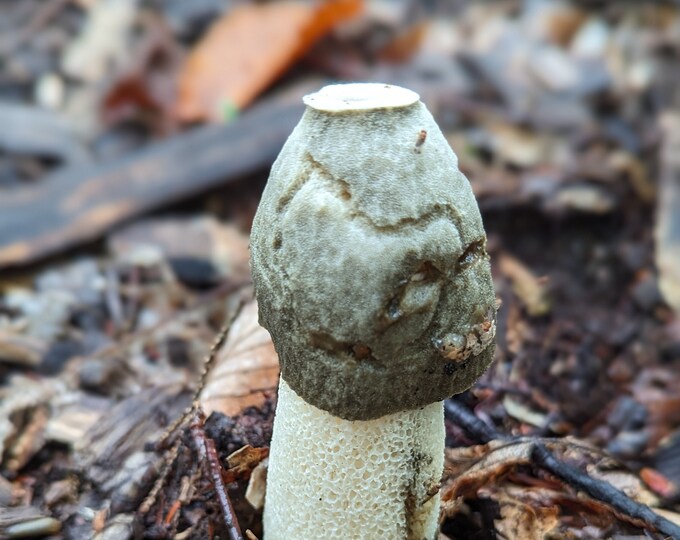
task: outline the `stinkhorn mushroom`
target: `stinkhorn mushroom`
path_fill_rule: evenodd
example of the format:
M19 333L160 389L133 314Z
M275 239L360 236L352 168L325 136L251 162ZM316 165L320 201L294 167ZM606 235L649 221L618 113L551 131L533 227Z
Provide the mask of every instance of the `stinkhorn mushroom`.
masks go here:
M457 167L457 158L416 92L383 83L332 85L304 98L306 111L275 162L252 226L251 262L261 325L269 330L280 359L281 377L270 457L264 513L265 539L435 539L438 530L439 484L443 468L444 440L443 399L469 388L493 360L495 328L495 300L482 221L470 184Z

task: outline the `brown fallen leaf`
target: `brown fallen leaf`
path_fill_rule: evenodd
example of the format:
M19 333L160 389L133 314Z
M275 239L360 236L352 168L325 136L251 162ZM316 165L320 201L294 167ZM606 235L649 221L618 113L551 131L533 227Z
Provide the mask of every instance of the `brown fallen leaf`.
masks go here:
M501 518L495 520L497 531L506 533L505 538L552 538L552 535L544 536L558 528L564 530L563 526L580 528L591 527L604 530L610 529L617 519L625 519L625 516L618 517L607 505L596 500L563 490L557 485L552 488L517 485L509 481L497 486L481 488L478 496L491 498L499 503ZM592 535L587 537L600 538L601 536ZM515 523L513 518L518 519Z
M176 105L176 114L181 121L219 120L245 107L296 60L309 50L311 46L339 23L357 14L363 6L363 0L327 0L317 4L299 1L284 1L261 4L248 4L235 7L213 25L189 56L180 73L178 85L178 101Z
M531 463L531 453L533 449L533 441L519 441L515 443L510 443L503 441L492 441L487 444L474 447L472 455L469 449L446 449L445 468L445 477L453 478L442 491L443 510L446 511L447 503L452 501L461 496L474 496L481 487L490 484L510 471L518 465L523 465ZM469 462L474 460L475 456L480 457L473 465L463 470L453 464L463 461Z
M174 105L176 87L175 82L180 65L181 52L168 27L158 18L147 14L140 22L142 36L139 43L135 48L135 54L129 56L121 70L113 76L110 86L105 90L100 107L103 119L109 125L132 120L144 123L153 132L163 135L168 135L176 131L176 123L170 114Z
M543 17L536 24L540 25L537 31L541 31L544 36L554 43L564 46L568 44L586 19L586 12L570 5L554 4L547 4L543 13Z
M538 133L506 123L495 121L488 121L485 126L493 145L494 151L501 161L516 166L526 168L535 167L542 164L548 164L552 162L559 150L564 151L564 149L559 147L559 143L555 138L551 138L545 133Z
M269 447L254 448L250 445L246 445L228 456L227 460L229 467L226 473L225 477L229 477L234 479L230 480L225 478L227 482L236 480L238 478L247 478L258 464L269 455Z
M17 472L33 458L43 446L45 442L44 433L49 417L49 411L47 407L37 407L26 412L26 422L22 430L5 453L4 467L11 472Z
M258 324L257 305L254 301L245 306L233 324L227 341L222 349L202 391L199 399L206 416L216 411L229 416L237 415L245 408L251 406L262 406L266 400L266 393L274 392L278 383L279 366L278 359L268 332Z
M210 263L215 269L215 279L238 281L245 280L249 278L248 256L248 238L233 225L222 223L211 217L201 217L189 219L177 218L151 218L142 220L123 228L112 235L109 240L109 248L117 258L146 247L158 248L169 261L196 261Z
M680 525L680 514L672 511L661 508L655 508L654 510L656 513L678 525Z
M245 495L246 500L256 509L259 510L264 506L264 502L266 490L266 482L268 459L265 459L258 464L252 471Z
M4 469L10 471L18 471L42 448L45 441L45 431L51 412L50 403L64 395L67 391L65 385L59 380L52 378L39 378L20 375L16 375L10 378L8 385L0 387L0 465Z
M551 532L559 526L559 518L560 511L558 506L544 507L526 503L512 496L510 490L498 493L491 497L500 504L500 518L494 520L495 528L503 538L519 538L527 540L542 540Z
M639 477L634 473L624 470L610 470L597 464L589 464L586 468L587 474L592 478L604 481L610 484L634 501L654 507L659 505L659 499L649 490L645 486Z
M632 387L633 396L640 404L644 405L649 415L646 425L646 430L650 434L649 447L653 447L669 434L669 426L673 426L680 422L680 382L674 369L664 367L645 368L637 375Z
M514 292L526 308L527 312L530 316L541 316L547 314L551 308L545 278L537 277L520 261L514 257L508 254L503 254L499 259L501 272L511 280Z
M680 258L680 161L678 157L680 150L680 114L668 112L661 120L665 135L665 139L661 152L661 170L659 175L660 181L656 220L654 231L656 248L655 257L659 275L659 287L667 303L674 309L676 313L680 313L680 266L678 262Z
M503 405L506 411L509 416L516 419L525 424L541 428L548 424L548 420L547 415L535 410L509 395L503 397Z
M41 340L31 336L5 331L0 329L0 362L11 363L26 367L34 367L38 366L47 350L47 344Z
M420 21L410 26L402 31L397 35L380 51L379 56L383 61L399 63L408 61L417 53L420 48L421 44L427 33L430 21Z

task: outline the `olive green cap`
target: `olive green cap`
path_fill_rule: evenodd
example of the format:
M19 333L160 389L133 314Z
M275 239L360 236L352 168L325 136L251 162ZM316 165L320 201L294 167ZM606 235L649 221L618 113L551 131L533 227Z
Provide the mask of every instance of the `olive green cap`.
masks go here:
M458 169L457 159L429 112L412 91L386 85L332 85L305 99L308 108L276 160L256 214L251 235L251 264L261 324L269 330L280 359L283 379L308 403L347 420L365 420L434 403L469 388L493 360L495 329L495 299L482 220L468 180Z

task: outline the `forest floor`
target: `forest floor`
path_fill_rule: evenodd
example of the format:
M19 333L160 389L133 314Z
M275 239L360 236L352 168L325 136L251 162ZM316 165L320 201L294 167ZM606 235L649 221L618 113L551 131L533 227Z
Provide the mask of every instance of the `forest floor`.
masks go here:
M270 165L302 112L301 96L332 80L374 80L414 88L439 122L476 194L485 224L499 307L496 362L471 390L446 401L446 469L442 485L442 539L680 538L680 112L680 8L672 2L393 2L342 0L320 3L123 0L26 0L0 5L0 519L0 538L262 538L261 512L278 377L278 361L267 332L258 326L248 266L248 232Z

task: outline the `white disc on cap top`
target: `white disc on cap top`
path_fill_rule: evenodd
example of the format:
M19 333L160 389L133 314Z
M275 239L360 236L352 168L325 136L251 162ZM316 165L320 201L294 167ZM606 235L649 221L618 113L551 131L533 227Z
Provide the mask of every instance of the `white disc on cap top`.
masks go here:
M420 97L416 92L397 86L379 83L347 83L326 86L317 92L303 97L304 104L320 111L329 112L362 111L405 107L416 103Z

